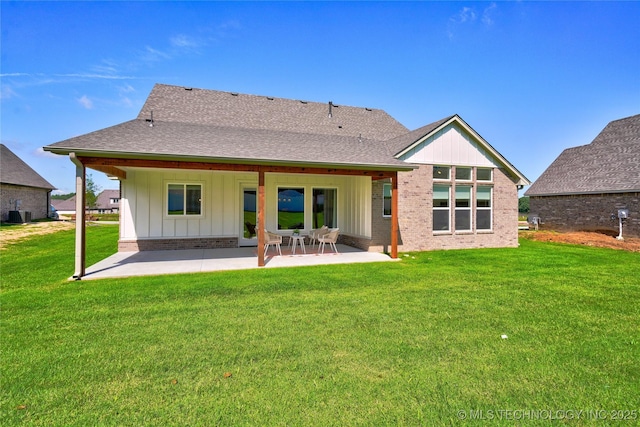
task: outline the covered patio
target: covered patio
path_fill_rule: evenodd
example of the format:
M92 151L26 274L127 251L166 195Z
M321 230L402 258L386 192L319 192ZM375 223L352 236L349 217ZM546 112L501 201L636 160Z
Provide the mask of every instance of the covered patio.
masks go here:
M119 252L87 268L83 280L156 275L193 273L252 269L261 268L256 264L257 247L242 247L223 249L202 249L126 252ZM317 247L307 247L307 253L303 255L299 252L293 255L290 248L282 246L282 256L277 255L274 249L270 250L265 258L264 268L292 267L375 262L386 262L395 260L385 254L364 251L349 246L337 244L338 253L327 251L323 254L318 253Z

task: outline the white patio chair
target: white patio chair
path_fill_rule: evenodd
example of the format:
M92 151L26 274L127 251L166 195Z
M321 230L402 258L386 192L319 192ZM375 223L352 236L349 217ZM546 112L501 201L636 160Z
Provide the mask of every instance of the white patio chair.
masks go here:
M330 244L330 247L332 247L335 253L338 253L336 245L337 240L339 233L339 229L333 229L327 233L322 235L318 237L319 244L319 248L322 254L324 253L325 244L328 243Z
M314 229L310 230L309 234L309 238L310 240L309 245L313 247L318 240L318 236L319 237L329 232L329 228L325 225L324 225L318 229Z
M265 243L264 255L266 255L270 246L274 246L278 251L279 255L282 256L281 250L282 236L278 234L270 232L265 229L264 232Z

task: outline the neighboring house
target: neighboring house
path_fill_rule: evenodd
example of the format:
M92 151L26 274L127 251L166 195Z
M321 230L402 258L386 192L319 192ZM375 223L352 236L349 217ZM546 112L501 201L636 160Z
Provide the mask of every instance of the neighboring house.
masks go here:
M619 227L617 215L618 209L627 209L630 213L623 226L623 235L640 237L640 114L610 122L590 144L564 150L525 193L530 199L530 212L540 217L544 228L561 230L618 232Z
M0 144L0 189L1 221L9 221L10 212L20 211L20 223L29 220L47 218L50 211L50 193L56 188L47 181L3 144Z
M96 206L92 209L86 208L88 213L119 213L120 197L120 190L104 190L96 197ZM75 215L76 207L76 196L74 195L68 199L62 200L52 200L52 204L60 215Z
M297 228L307 232L324 224L340 228L340 242L367 250L392 252L439 249L517 246L518 189L531 182L456 114L411 132L382 110L164 85L157 84L152 91L136 119L44 147L46 151L69 156L81 173L87 166L121 179L120 251L256 245L262 248L262 234L250 231L256 225L285 235ZM259 266L264 262L258 249Z
M103 190L98 196L96 202L96 208L91 212L104 213L118 213L120 204L120 190Z
M62 216L66 216L75 215L76 205L76 199L75 195L67 199L61 200L63 199L52 199L51 203L58 213L58 214Z

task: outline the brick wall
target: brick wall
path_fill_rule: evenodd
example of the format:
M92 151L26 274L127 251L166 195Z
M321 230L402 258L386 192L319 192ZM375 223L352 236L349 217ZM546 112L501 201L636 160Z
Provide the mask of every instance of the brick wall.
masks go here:
M6 184L0 184L1 218L2 221L8 221L9 211L15 210L15 200L21 200L21 205L19 210L30 211L32 219L40 219L47 218L49 209L49 190L44 189Z
M493 180L493 230L480 232L433 234L433 199L433 166L424 164L414 171L399 173L398 191L399 227L399 251L410 251L494 247L516 247L518 243L517 219L518 215L518 197L516 185L501 169L494 169ZM374 181L372 192L372 237L369 251L388 251L390 243L390 218L382 218L382 188L384 181ZM454 209L452 205L451 214L453 215Z
M540 229L563 231L599 231L617 235L619 230L619 226L617 218L617 210L624 208L629 209L629 216L623 227L623 236L640 237L640 192L622 193L554 196L530 196L530 213L540 216L542 222ZM616 219L611 219L612 214L616 214Z
M118 252L144 251L165 250L199 249L238 248L238 237L212 237L210 238L182 238L158 239L119 240L118 244Z

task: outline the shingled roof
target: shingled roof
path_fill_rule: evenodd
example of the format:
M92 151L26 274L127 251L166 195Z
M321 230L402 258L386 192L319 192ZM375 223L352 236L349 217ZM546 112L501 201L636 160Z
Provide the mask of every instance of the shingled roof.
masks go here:
M46 146L45 150L60 154L74 153L87 156L272 165L329 166L337 168L408 171L417 167L401 160L397 154L455 118L464 123L457 115L450 116L411 132L383 110L307 101L156 84L137 117L130 121ZM528 184L527 180L495 150L483 141L489 151L519 178Z
M0 182L4 184L8 184L52 190L56 188L52 185L3 144L0 144L0 156L1 160L0 169Z
M596 138L589 144L564 150L560 155L544 172L524 194L528 196L566 195L577 194L602 193L640 192L640 115L636 115L610 122Z
M273 164L297 164L314 165L329 164L338 166L403 170L411 170L412 166L394 158L383 141L408 132L406 128L382 110L241 94L156 84L136 119L118 125L49 145L43 149L60 154L78 153L150 158Z

